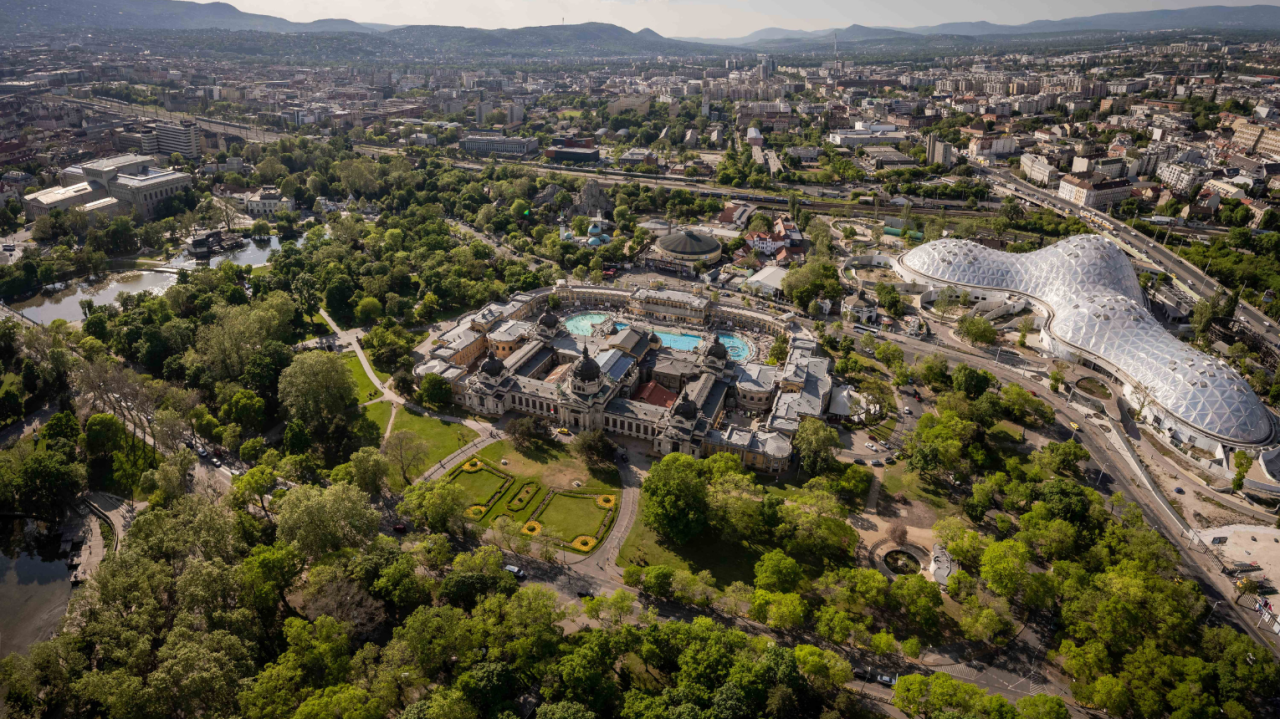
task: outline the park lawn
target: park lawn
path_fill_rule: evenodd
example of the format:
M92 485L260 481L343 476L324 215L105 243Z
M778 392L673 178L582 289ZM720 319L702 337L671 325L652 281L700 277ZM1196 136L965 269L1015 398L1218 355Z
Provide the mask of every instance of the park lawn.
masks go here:
M1008 420L1000 420L989 432L989 436L993 439L997 441L1013 444L1022 444L1025 440L1025 432L1024 428Z
M362 403L382 396L382 392L377 388L369 378L355 352L343 352L342 358L349 370L356 385L356 391L357 401Z
M0 386L0 394L11 389L17 393L21 397L25 397L25 392L22 387L21 376L15 373L9 372L3 374L3 382Z
M542 533L569 543L579 536L595 536L606 516L607 511L597 506L594 497L577 497L565 494L556 494L536 520L543 526Z
M901 493L910 500L923 502L934 508L938 513L939 518L955 515L959 512L959 506L951 502L944 492L920 480L917 473L909 471L903 464L887 467L882 478L882 491L891 494Z
M380 370L375 366L371 362L370 367L372 368L375 375L379 380L380 382L384 383L391 378L391 374Z
M251 272L251 276L264 276L269 274L271 270L270 264L266 264L252 268Z
M392 414L393 406L390 401L380 401L365 406L365 416L377 423L381 430L383 438L387 435L387 430Z
M412 431L427 442L429 449L427 457L412 474L417 475L424 471L430 466L441 461L474 440L478 435L475 431L464 425L446 422L432 417L416 415L403 408L396 415L392 428L393 432L405 430Z
M645 499L642 494L640 501L640 512L616 559L617 566L624 568L632 564L663 565L696 573L706 570L710 571L718 588L724 589L736 580L749 584L754 583L755 565L768 548L742 541L731 541L708 531L679 547L664 540L644 523L643 514Z
M868 433L882 444L887 443L898 423L895 418L890 417L885 419L879 424L868 429Z
M557 440L547 440L538 442L523 452L517 451L508 439L488 445L478 455L517 477L535 477L552 489L565 490L614 490L620 487L615 473L611 483L602 475L593 476L584 463L569 452L567 445ZM503 458L509 462L505 467L501 463ZM574 481L580 482L579 488L573 485Z
M482 520L481 525L488 527L498 516L507 516L515 523L522 527L527 523L536 509L541 505L548 491L536 478L522 477L516 477L515 481L508 488ZM516 497L522 487L530 480L535 481L536 491L529 501L518 511L513 512L508 507L508 503Z
M453 482L463 488L467 493L469 505L481 504L487 504L489 500L507 480L486 468L475 472L460 471L454 477Z

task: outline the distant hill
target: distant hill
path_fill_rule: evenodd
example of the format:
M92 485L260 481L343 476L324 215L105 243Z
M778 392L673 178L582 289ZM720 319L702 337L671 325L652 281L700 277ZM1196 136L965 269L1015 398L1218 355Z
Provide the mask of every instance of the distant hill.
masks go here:
M844 28L836 28L814 31L790 30L779 28L766 28L739 38L715 39L678 38L685 41L708 44L727 45L757 49L785 48L798 43L813 44L823 42L831 42L834 34L839 42L853 42L872 39L880 39L909 36L911 33L889 28L873 28L854 24Z
M1280 29L1280 5L1256 5L1246 7L1206 6L1175 10L1163 10L1115 13L1059 20L1040 20L1018 25L1005 25L982 21L956 22L906 28L870 27L855 24L846 28L814 31L791 30L773 27L763 29L742 37L718 39L683 37L678 39L707 44L730 45L762 50L814 50L823 41L830 42L832 33L836 31L840 42L900 38L912 35L941 35L977 37L999 35L1022 35L1101 30L1129 32L1184 29Z
M179 30L218 29L290 33L349 32L372 33L377 31L350 20L328 19L305 23L296 23L272 16L245 13L226 3L199 3L176 0L0 0L0 32L78 28Z
M1280 29L1280 6L1269 5L1240 6L1205 6L1174 10L1160 10L1105 14L1059 20L1041 20L1019 25L999 25L983 21L949 23L903 29L909 32L920 34L986 35L1044 33L1089 30L1142 31L1181 29Z
M383 33L386 39L401 46L414 46L434 53L451 52L500 52L522 55L597 55L720 54L726 52L726 47L667 39L647 28L634 33L619 26L603 23L578 24L491 30L451 26L424 25L403 27Z

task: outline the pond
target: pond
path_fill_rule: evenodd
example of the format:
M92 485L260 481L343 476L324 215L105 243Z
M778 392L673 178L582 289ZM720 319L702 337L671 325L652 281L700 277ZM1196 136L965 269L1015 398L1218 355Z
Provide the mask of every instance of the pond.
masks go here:
M231 251L215 255L207 260L198 260L190 254L189 248L168 262L166 266L174 267L191 268L207 265L211 267L216 267L224 262L232 262L238 265L260 265L268 263L271 251L280 249L280 238L276 235L262 238L249 238L242 247Z
M0 606L5 608L0 614L0 657L13 652L26 652L32 644L47 639L57 630L72 593L71 572L64 559L58 559L60 535L34 531L41 526L26 519L0 519Z
M581 313L565 319L563 323L566 330L571 334L581 336L590 336L594 326L607 320L610 316L606 313L592 312Z
M914 574L919 572L921 568L921 564L915 557L905 550L895 549L886 554L884 560L887 567L894 573L899 575Z
M84 319L79 303L80 299L92 299L97 305L114 303L119 292L135 293L147 290L160 294L177 281L176 274L145 271L128 271L110 274L102 281L73 280L65 290L51 294L40 293L29 299L10 305L14 310L39 323L46 325L59 318L70 322Z

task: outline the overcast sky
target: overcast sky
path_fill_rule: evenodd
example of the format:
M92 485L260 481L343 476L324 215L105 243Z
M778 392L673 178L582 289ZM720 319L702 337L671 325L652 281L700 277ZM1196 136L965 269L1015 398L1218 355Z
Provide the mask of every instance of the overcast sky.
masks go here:
M907 2L869 2L854 0L582 0L359 0L225 0L243 11L276 16L299 22L327 18L346 18L362 22L453 25L488 28L551 25L561 23L606 22L637 30L647 27L665 36L722 38L742 36L765 27L817 30L858 24L868 26L910 27L948 22L985 20L1002 24L1018 24L1041 19L1060 19L1105 13L1180 8L1208 5L1262 5L1258 0L1077 0L1069 3L1029 2L1017 0L911 0Z

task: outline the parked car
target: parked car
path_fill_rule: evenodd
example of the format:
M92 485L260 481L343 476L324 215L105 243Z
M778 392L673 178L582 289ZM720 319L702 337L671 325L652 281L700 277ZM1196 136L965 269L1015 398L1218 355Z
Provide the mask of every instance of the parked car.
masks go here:
M867 448L872 451L877 451L878 449L877 447L874 443L868 442L863 445Z
M591 591L587 590L577 591L577 596L581 599L590 598L594 598L595 596Z
M1174 490L1175 493L1180 495L1185 494L1185 491L1180 487L1175 487Z
M407 532L407 526L402 523L393 526L393 530L397 533L403 534Z
M854 464L865 465L867 461L862 458L859 457L854 459Z
M201 447L196 450L199 457L204 458L208 456L207 450Z
M906 415L911 415L913 414L913 410L909 407L905 407L904 406L903 411Z
M887 674L877 674L876 679L877 682L887 687L893 687L897 682L897 675L891 676Z
M524 579L526 576L525 572L520 568L513 565L505 565L504 570L514 575L518 579Z
M215 456L212 460L212 464L216 467L221 467L222 463L220 459L216 457Z
M870 463L871 466L876 467L881 467L885 465L881 460L877 459L873 459Z

